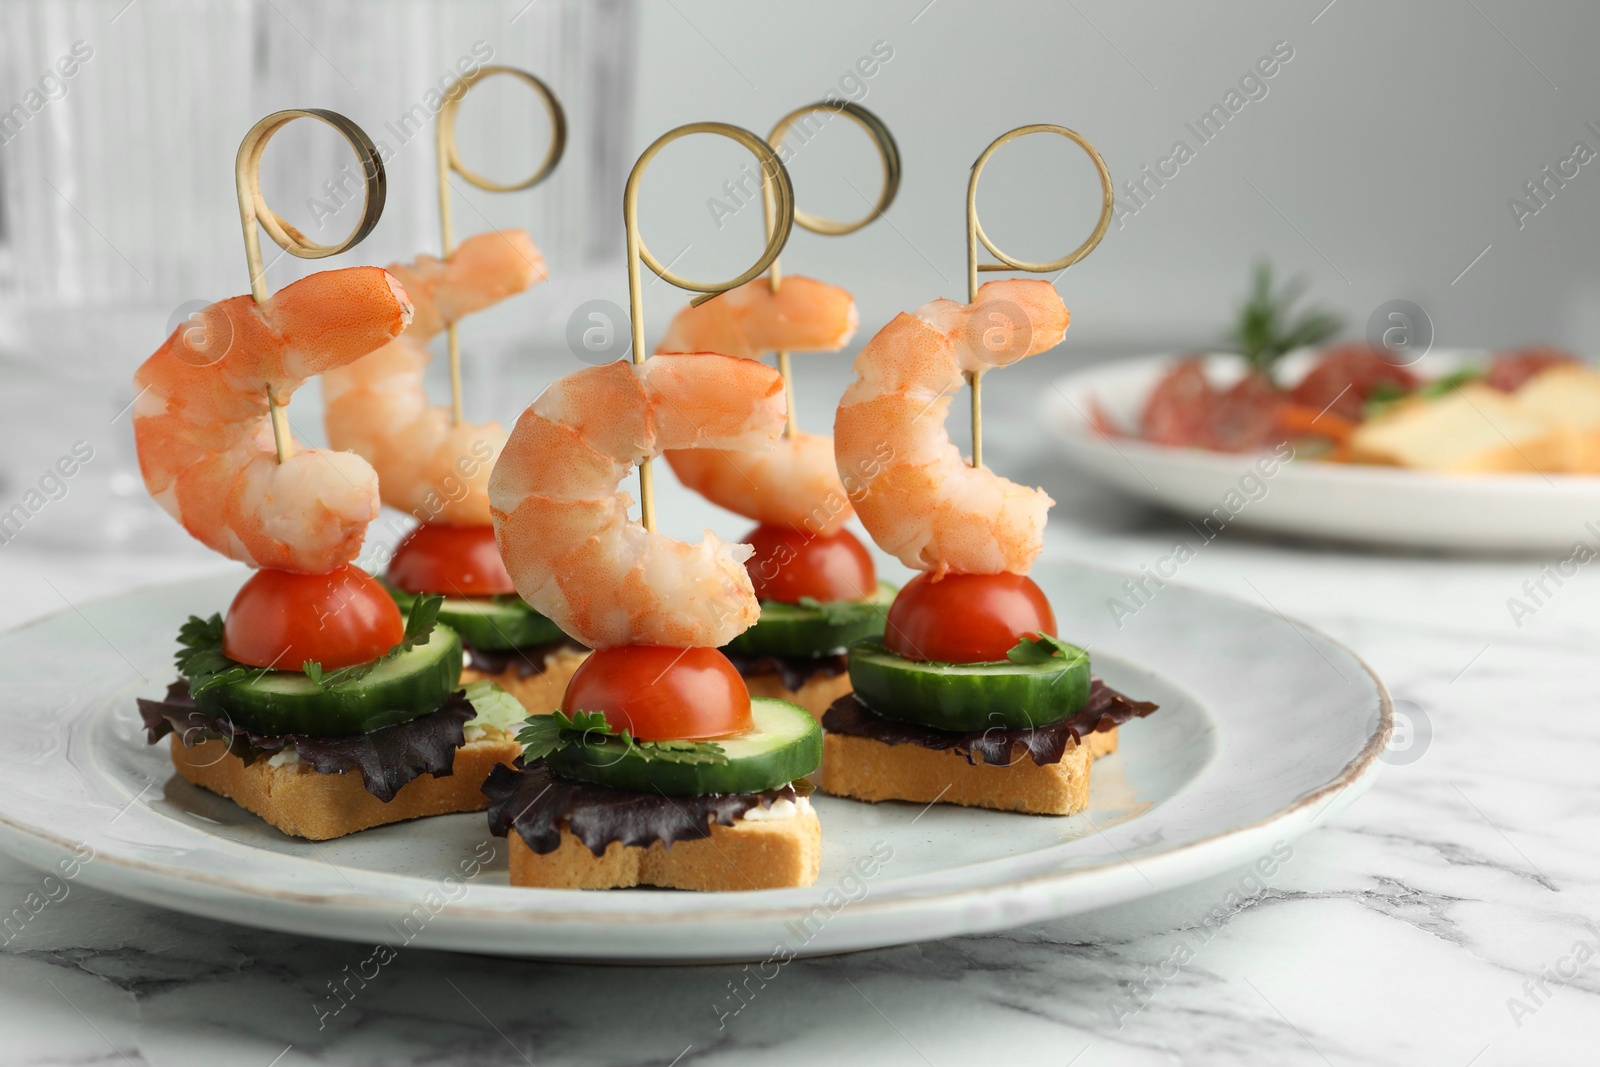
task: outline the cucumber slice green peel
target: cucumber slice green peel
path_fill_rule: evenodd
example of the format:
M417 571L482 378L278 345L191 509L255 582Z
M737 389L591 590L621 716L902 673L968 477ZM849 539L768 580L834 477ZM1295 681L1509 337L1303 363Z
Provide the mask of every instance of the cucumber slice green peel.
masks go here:
M724 646L723 651L730 654L753 657L766 656L801 659L816 658L847 648L858 641L883 635L888 611L898 590L892 585L880 582L873 595L863 601L841 601L819 602L808 598L798 604L767 600L761 601L761 615L757 623Z
M425 642L397 655L379 660L361 677L330 683L326 674L320 682L300 671L250 669L247 676L194 692L196 706L209 714L223 716L250 730L271 735L352 736L415 719L438 709L459 686L462 657L460 640L449 627L435 625Z
M363 664L326 672L316 663L308 660L300 671L255 668L230 659L222 651L224 622L218 613L205 620L192 616L180 630L176 663L199 709L262 734L302 734L310 736L351 736L414 719L438 709L458 686L461 667L461 641L451 629L435 624L440 598L424 598L410 610L402 640L383 656Z
M439 620L455 629L465 643L475 648L490 651L532 647L562 641L566 636L554 622L536 611L515 595L485 597L444 597L439 610ZM384 583L385 589L403 611L409 610L419 597Z
M704 795L760 792L784 786L815 771L822 760L822 732L813 717L801 707L778 699L752 699L752 730L714 742L671 741L641 742L611 728L600 713L579 711L569 717L562 712L530 717L517 739L524 745L524 763L543 758L552 771L562 776L628 791L665 795Z
M872 711L882 717L962 734L992 728L1019 729L1050 724L1082 711L1087 704L1090 685L1090 657L1084 650L1047 635L1023 640L1009 652L1006 661L955 664L912 660L887 651L880 640L861 641L850 649L849 671L855 695Z

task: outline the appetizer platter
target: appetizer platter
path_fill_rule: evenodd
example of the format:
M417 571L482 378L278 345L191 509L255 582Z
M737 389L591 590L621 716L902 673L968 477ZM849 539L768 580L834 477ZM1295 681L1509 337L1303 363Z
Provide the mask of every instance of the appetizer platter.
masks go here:
M596 892L510 887L506 841L487 832L483 813L457 814L380 827L320 844L289 837L221 798L174 777L167 753L147 744L133 698L160 693L172 659L172 634L197 604L224 603L239 584L237 574L163 586L80 606L0 637L0 668L19 681L0 715L9 742L0 760L8 785L0 799L0 848L42 867L79 848L94 850L77 881L165 908L292 933L373 943L552 958L630 960L758 960L859 949L995 930L1133 900L1249 864L1283 841L1330 821L1375 780L1391 725L1390 701L1380 681L1352 652L1317 632L1241 602L1172 584L1120 632L1102 608L1126 577L1088 567L1041 564L1031 574L1054 604L1059 628L1096 651L1094 668L1112 686L1161 704L1161 712L1128 725L1118 753L1095 763L1091 806L1074 817L1043 817L921 803L866 804L816 793L810 799L824 832L819 876L812 886L734 893Z
M1173 586L1124 634L1099 609L1121 575L1038 563L1048 498L982 463L981 376L1057 346L1071 317L1051 282L1011 279L977 285L980 271L1060 272L1094 250L1112 217L1111 177L1091 143L1069 128L1041 123L1002 134L974 162L966 200L968 303L940 299L889 321L860 352L829 438L800 431L791 408L789 352L840 349L858 325L850 294L777 268L798 213L779 149L789 123L821 106L848 114L877 143L886 181L877 205L855 224L797 216L819 232L850 233L887 209L898 183L899 155L882 121L852 104L809 105L783 118L767 140L724 122L693 122L658 137L637 160L624 192L631 356L556 379L505 429L462 419L456 321L543 278L543 262L527 233L507 230L452 244L447 175L453 169L486 188L530 188L559 161L562 124L555 95L525 71L483 69L522 78L544 97L556 135L539 173L514 187L482 182L459 164L452 117L476 78L462 80L439 118L442 255L393 266L327 270L270 293L264 278L257 226L294 255L316 259L355 246L380 220L384 164L360 127L326 110L278 111L248 132L235 164L252 293L213 304L139 366L133 420L142 473L153 498L203 544L253 570L91 604L0 637L0 665L29 680L1 712L9 788L0 800L0 846L37 864L87 848L84 882L179 910L320 936L506 954L605 959L775 959L984 931L1128 900L1245 863L1340 809L1371 783L1393 722L1388 693L1362 662L1326 637L1242 604ZM757 157L766 212L766 246L754 264L726 282L697 282L661 266L639 235L639 189L647 166L668 143L707 133L733 140ZM977 220L977 181L998 148L1031 133L1065 136L1091 156L1103 184L1101 221L1080 248L1053 263L1022 262L998 250ZM314 245L266 207L255 176L272 133L301 116L328 123L354 146L368 180L362 220L340 246ZM760 522L746 544L669 537L655 510L654 459L665 456L687 486ZM353 564L382 498L419 520L378 577ZM645 355L644 268L696 295L653 355ZM328 381L328 451L295 443L285 408L298 385L318 374ZM453 404L432 409L421 386L429 340L448 332ZM851 513L913 576L899 588L879 583L868 550L842 528ZM953 394L970 389L973 454L964 459L943 428Z
M1500 352L1431 349L1420 354L1357 342L1318 348L1338 327L1332 317L1316 312L1290 314L1297 289L1276 290L1263 267L1231 338L1234 351L1134 358L1075 371L1056 379L1040 400L1040 417L1072 463L1106 485L1179 511L1205 527L1209 537L1232 525L1312 537L1464 549L1547 550L1569 547L1600 503L1600 372L1569 352L1541 345Z

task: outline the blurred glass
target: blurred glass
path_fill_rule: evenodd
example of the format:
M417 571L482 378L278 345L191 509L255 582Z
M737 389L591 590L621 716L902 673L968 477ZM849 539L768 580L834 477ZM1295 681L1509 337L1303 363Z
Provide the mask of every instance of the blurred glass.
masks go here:
M182 535L145 495L134 455L129 413L132 372L188 314L206 303L249 290L232 178L236 145L255 120L280 107L324 107L343 113L364 127L385 156L389 190L384 220L358 249L326 261L298 261L263 239L271 289L320 269L401 259L439 250L432 119L442 92L460 71L493 62L532 69L557 91L569 115L569 148L556 174L530 192L493 195L456 183L457 237L502 225L526 227L545 253L555 284L584 275L597 260L616 258L632 96L633 0L406 0L336 4L287 0L10 0L0 9L0 540L78 547L174 545ZM263 190L273 208L318 241L334 243L357 217L353 158L337 134L298 122L275 136L262 165ZM530 173L549 139L547 121L536 99L510 79L489 79L462 108L458 140L470 166L497 178ZM464 325L469 416L488 416L513 343L561 305L536 290ZM319 397L307 388L292 406L296 431L320 441ZM76 446L93 454L66 479L58 462Z

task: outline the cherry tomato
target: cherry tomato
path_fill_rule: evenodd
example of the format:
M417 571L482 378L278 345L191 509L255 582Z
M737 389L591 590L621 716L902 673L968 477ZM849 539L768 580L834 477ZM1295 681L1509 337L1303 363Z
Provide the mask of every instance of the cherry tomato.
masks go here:
M683 649L649 645L630 645L594 651L574 673L562 701L562 710L570 715L577 711L601 712L614 730L628 729L636 740L699 740L725 737L752 729L750 692L736 668L718 649L703 647Z
M306 660L317 661L326 671L367 662L383 655L403 638L404 624L395 602L375 579L352 563L325 574L313 575L270 569L260 570L243 585L230 605L225 619L223 651L230 659L252 666L298 671Z
M1056 622L1044 592L1029 577L1013 574L973 575L952 573L936 580L923 573L902 587L888 613L884 644L888 650L908 659L957 663L1005 661L1007 652L1026 636L1041 634L1056 635Z
M744 541L754 547L755 553L745 564L759 599L797 604L802 597L811 597L819 601L863 600L873 595L877 587L875 568L871 557L859 540L845 529L830 536L820 536L785 526L761 524L745 536Z
M408 593L469 597L514 593L515 588L501 558L492 525L460 526L424 523L411 532L397 548L385 574L390 584Z

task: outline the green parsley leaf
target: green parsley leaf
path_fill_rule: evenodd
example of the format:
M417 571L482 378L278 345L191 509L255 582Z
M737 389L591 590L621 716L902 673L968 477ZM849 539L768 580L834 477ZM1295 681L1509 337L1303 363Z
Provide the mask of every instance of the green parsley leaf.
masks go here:
M553 714L528 716L523 727L516 736L516 741L524 746L522 756L525 764L543 758L561 746L561 732Z
M362 680L381 663L409 651L430 639L444 598L440 596L426 596L415 599L409 611L402 640L376 659L326 673L318 662L307 660L300 669L324 692L340 685Z
M413 603L408 615L402 641L388 652L385 658L409 651L416 646L427 643L436 624L440 610L444 600L444 596L422 596Z
M309 660L302 664L302 671L323 691L330 690L340 685L361 680L373 671L379 664L397 653L401 646L397 644L390 652L374 660L326 672L318 662Z
M570 715L558 710L550 714L529 716L516 741L524 746L523 757L525 764L544 757L561 748L573 745L604 745L621 747L623 755L632 754L644 759L687 764L725 764L728 759L722 746L717 743L673 740L645 742L635 741L627 730L617 731L606 720L602 713L578 710Z
M1082 649L1050 635L1040 634L1033 637L1025 637L1006 654L1009 660L1020 665L1033 665L1046 663L1058 656L1064 658L1069 666L1074 666L1080 661L1088 663L1088 654Z
M647 759L684 764L726 764L728 759L722 746L713 742L670 741L635 742L635 750Z
M1413 394L1392 382L1380 382L1372 390L1363 404L1363 419L1370 419L1381 415L1392 409L1396 403Z
M1450 392L1462 385L1480 379L1485 374L1482 369L1467 368L1455 372L1423 385L1418 391L1418 395L1428 398L1434 398Z
M524 745L524 763L541 758L562 747L578 744L603 744L612 739L620 740L625 750L634 748L634 743L627 730L619 733L612 728L602 713L578 710L570 716L559 709L549 714L530 716L525 721L526 725L517 735L518 742Z
M252 669L229 658L222 651L224 623L220 614L214 614L208 619L192 616L181 626L178 639L180 647L175 656L175 663L179 673L189 682L191 694L198 694L215 687L244 679L252 674Z
M629 737L627 730L619 733L609 724L602 712L577 710L570 717L562 711L558 710L553 713L564 735L571 735L570 740L581 743L587 741L591 736L604 737Z

